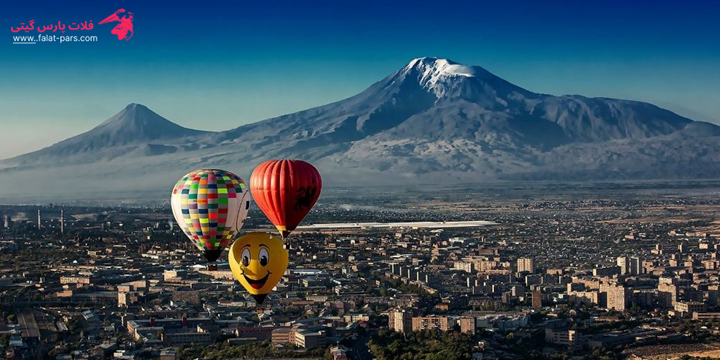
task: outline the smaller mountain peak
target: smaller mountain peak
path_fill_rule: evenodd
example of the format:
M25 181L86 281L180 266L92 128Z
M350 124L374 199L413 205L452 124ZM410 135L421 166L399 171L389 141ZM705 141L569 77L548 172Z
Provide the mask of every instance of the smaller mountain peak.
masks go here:
M128 111L146 110L150 110L145 106L144 105L137 103L131 103L127 105L123 110Z
M113 140L113 144L122 144L131 143L143 140L151 140L169 138L178 138L183 136L200 134L204 132L185 128L166 119L144 105L136 103L131 103L101 124L87 133L93 136L104 135L109 135Z
M141 104L135 103L130 103L121 110L115 117L122 120L126 121L129 119L134 119L139 117L143 117L147 115L157 115L147 107Z
M127 126L139 126L141 127L162 125L170 122L143 105L136 103L130 103L119 112L112 117L106 120L101 126L107 126L113 124L112 126L126 127Z

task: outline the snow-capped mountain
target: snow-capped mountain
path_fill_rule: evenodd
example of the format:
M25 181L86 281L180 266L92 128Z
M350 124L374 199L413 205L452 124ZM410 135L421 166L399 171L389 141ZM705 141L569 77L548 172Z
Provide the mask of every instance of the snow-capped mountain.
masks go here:
M186 129L170 122L141 105L133 104L94 129L39 151L0 162L0 180L62 174L72 178L78 172L125 183L134 176L143 175L142 187L149 189L172 187L177 177L194 168L213 166L225 168L246 177L260 161L277 157L295 157L309 160L317 165L330 185L369 181L377 183L406 183L459 182L506 179L647 178L674 178L688 176L716 176L720 167L707 165L720 163L720 127L707 123L696 122L647 103L604 98L589 98L577 95L555 96L531 92L508 82L480 67L462 65L446 59L418 58L359 94L334 103L216 133Z

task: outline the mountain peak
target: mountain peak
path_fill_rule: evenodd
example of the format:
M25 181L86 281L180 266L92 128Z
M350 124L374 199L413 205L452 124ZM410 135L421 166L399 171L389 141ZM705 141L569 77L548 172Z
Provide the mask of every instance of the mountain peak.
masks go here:
M122 145L172 139L203 134L205 131L194 130L185 128L166 119L142 104L132 103L93 129L72 139L74 143L78 141L96 143L95 148L102 143L108 146Z
M468 66L460 64L449 59L430 57L420 57L412 60L402 71L419 71L423 76L423 78L435 80L431 82L436 82L438 77L444 76L451 77L457 76L466 77L482 77L490 73L478 66Z
M119 112L92 130L91 133L95 133L112 134L112 138L122 138L124 142L132 142L135 140L150 140L176 138L186 136L198 135L206 132L185 128L170 121L161 116L142 104L134 103L130 103Z
M141 104L131 103L126 106L120 111L93 129L62 141L46 148L14 158L19 163L27 164L30 158L36 161L48 161L55 164L66 163L73 156L78 156L88 161L106 160L129 154L158 155L177 151L179 144L184 144L184 139L204 135L210 132L190 129L183 127L168 120Z
M147 107L141 104L135 103L130 103L121 110L121 111L111 118L120 118L125 120L132 119L137 119L138 117L145 116L151 117L155 120L162 119L168 121L163 118L159 115Z
M446 58L426 57L421 57L412 60L404 67L390 77L390 82L401 81L417 84L428 93L433 94L436 99L463 99L473 102L479 102L492 107L499 95L507 95L514 92L529 94L526 90L509 83L479 66L467 66Z
M130 103L119 112L102 123L98 128L110 126L115 127L128 127L128 126L136 128L155 127L159 126L161 127L170 125L174 126L178 126L159 115L144 105L136 103Z
M147 107L141 104L135 103L130 103L123 109L127 111L130 110L135 110L139 109L144 110L149 110Z

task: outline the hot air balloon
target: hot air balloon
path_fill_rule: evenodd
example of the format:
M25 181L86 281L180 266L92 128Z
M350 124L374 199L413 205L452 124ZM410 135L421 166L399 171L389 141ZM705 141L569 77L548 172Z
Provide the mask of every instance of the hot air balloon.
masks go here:
M262 304L267 295L282 277L287 268L289 260L289 253L284 247L283 241L279 237L266 233L254 232L238 238L230 248L229 263L233 274L240 283L254 298L258 304Z
M310 164L301 160L269 160L257 166L250 177L250 187L253 198L258 206L276 227L284 239L298 226L314 205L319 197L322 186L322 179L316 168Z
M171 197L171 203L173 214L179 226L196 247L200 250L208 261L213 262L220 256L224 248L232 242L243 225L248 213L250 198L244 181L236 175L228 171L215 169L203 169L188 173L179 180L173 189Z

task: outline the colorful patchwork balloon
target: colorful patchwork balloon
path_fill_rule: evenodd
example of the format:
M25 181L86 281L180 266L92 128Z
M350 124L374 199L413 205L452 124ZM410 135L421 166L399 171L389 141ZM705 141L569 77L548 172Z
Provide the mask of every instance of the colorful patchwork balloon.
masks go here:
M224 170L212 169L204 169L191 172L181 178L172 190L171 203L173 214L178 224L185 234L202 253L208 261L215 261L221 254L224 248L233 241L242 227L248 214L250 199L247 187L242 179L233 173Z

